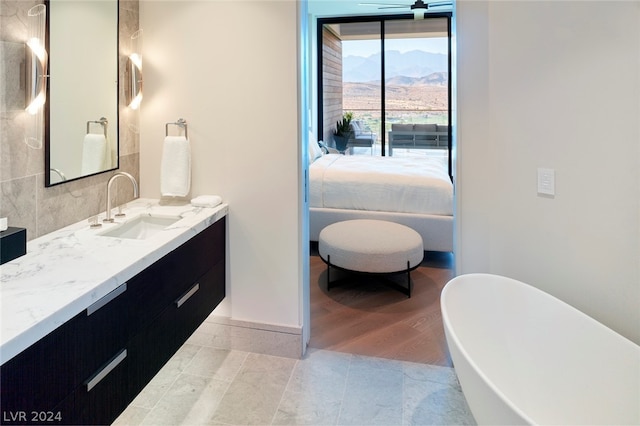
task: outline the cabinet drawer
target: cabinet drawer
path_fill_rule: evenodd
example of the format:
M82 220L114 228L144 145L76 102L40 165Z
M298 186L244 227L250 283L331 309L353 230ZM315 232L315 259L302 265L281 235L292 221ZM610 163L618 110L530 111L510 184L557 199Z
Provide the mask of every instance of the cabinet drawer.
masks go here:
M131 363L135 368L129 375L135 394L139 393L184 343L188 338L222 300L225 295L225 262L222 261L203 276L189 289L172 303L159 317L146 327L129 344Z
M75 336L73 348L68 355L76 364L70 367L76 385L81 383L109 359L115 351L125 346L129 336L134 328L130 314L133 302L128 294L129 285L125 283L73 319L68 330ZM105 305L96 310L91 309L104 301ZM115 293L115 298L111 298Z
M62 326L4 364L0 369L0 387L2 411L3 418L7 412L18 412L49 411L75 387L71 375L65 373L65 369L70 368L70 360L67 353L68 348L72 347L72 338ZM17 422L15 424L27 424Z
M98 369L115 351L126 343L129 325L128 318L129 305L123 285L105 297L109 302L88 316L85 310L3 365L0 371L0 386L2 411L46 411L50 410L83 382L87 376Z
M224 258L225 242L225 217L215 223L135 277L128 281L129 289L129 295L132 299L134 308L131 314L131 321L139 327L143 327L155 318L168 306L188 289L201 276Z
M178 345L182 345L193 333L211 313L214 309L225 297L225 264L223 260L211 269L196 282L199 286L199 291L183 302L179 308L175 302L167 311L175 310L175 324L174 328Z
M129 373L132 369L128 349L124 348L113 354L112 358L100 367L54 409L53 411L62 420L57 424L82 425L110 425L134 398L133 390L130 384Z

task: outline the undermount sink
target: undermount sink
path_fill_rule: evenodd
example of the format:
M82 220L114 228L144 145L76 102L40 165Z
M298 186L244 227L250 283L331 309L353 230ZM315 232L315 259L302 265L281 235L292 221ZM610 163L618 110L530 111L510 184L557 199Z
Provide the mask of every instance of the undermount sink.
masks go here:
M146 239L160 232L181 219L181 216L141 215L134 219L133 219L111 229L101 233L99 235L104 236L129 239Z

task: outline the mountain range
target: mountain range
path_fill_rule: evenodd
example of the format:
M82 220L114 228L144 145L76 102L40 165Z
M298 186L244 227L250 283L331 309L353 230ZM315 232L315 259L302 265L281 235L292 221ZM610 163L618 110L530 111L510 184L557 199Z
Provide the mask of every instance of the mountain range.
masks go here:
M446 54L434 53L416 50L403 53L395 50L385 51L386 82L393 80L395 84L403 85L418 84L441 84L447 81L448 67L448 58ZM343 58L343 82L371 82L380 80L380 70L381 54L377 53L366 57L350 55Z

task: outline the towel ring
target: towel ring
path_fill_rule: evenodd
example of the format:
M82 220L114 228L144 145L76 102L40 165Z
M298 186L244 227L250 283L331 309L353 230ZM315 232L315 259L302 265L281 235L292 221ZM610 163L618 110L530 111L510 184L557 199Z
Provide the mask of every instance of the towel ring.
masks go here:
M184 129L184 133L185 138L188 138L188 134L187 123L183 118L179 118L176 122L170 123L166 123L165 126L165 136L169 136L169 131L168 126L171 125L175 125L179 127Z
M102 127L105 138L107 138L107 131L108 121L105 117L101 117L99 120L95 121L87 121L86 126L86 134L90 134L90 124L94 123L96 124L100 124Z

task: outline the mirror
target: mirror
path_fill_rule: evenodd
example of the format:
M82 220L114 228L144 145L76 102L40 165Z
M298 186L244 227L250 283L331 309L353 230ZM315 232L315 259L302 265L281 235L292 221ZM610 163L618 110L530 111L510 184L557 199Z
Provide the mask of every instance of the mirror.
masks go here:
M83 0L50 0L45 2L48 7L47 37L49 57L49 72L48 93L45 110L45 186L52 186L106 171L118 168L118 0L87 1Z

